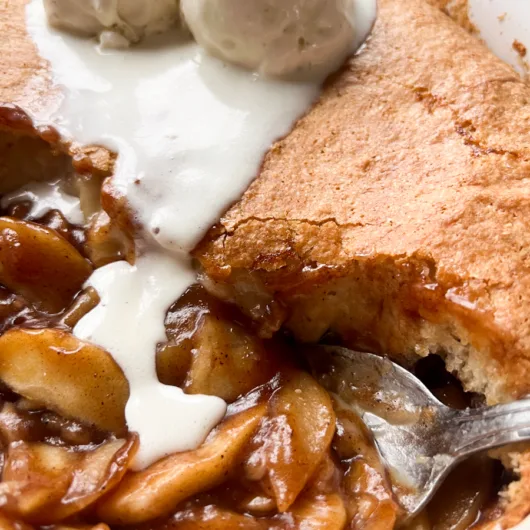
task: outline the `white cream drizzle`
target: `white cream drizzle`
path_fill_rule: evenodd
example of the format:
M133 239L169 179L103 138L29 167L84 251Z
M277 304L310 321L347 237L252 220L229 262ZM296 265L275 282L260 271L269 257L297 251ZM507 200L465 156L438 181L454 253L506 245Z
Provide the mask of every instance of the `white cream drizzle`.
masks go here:
M99 305L82 319L75 328L76 337L98 343L113 354L115 361L123 367L130 386L130 397L125 410L129 430L140 432L141 440L140 452L134 463L136 468L142 468L169 453L174 452L176 439L180 451L195 449L198 439L203 440L214 425L220 421L225 414L226 406L223 400L213 396L187 395L179 388L158 383L153 354L155 345L166 340L164 322L167 309L175 300L175 294L183 292L196 279L192 269L185 260L176 260L166 253L150 252L138 258L134 267L124 261L116 262L95 271L86 284L95 288L101 298ZM116 311L120 312L118 321Z
M121 261L98 269L87 282L97 290L102 302L81 320L74 330L75 335L101 345L113 355L129 381L131 394L126 409L128 427L140 434L140 449L134 464L137 469L143 468L164 455L197 447L225 413L225 403L217 397L185 395L180 389L161 385L156 376L154 353L157 343L164 340L164 317L168 307L196 280L188 253L227 207L240 196L258 172L263 156L275 140L289 132L295 122L311 105L319 94L320 82L294 82L267 80L209 57L195 43L179 41L179 36L171 33L153 37L145 44L130 50L102 51L91 41L60 33L47 26L42 0L32 0L27 7L28 29L42 56L50 62L55 82L63 86L65 98L59 113L52 117L53 123L64 136L85 144L101 144L119 153L112 183L125 195L145 230L146 250L134 266ZM358 0L373 6L357 24L358 33L367 35L375 18L375 0Z
M29 215L34 218L38 218L53 210L59 210L68 221L73 224L82 224L86 221L81 209L79 197L74 196L66 193L61 185L61 181L50 181L44 182L32 181L15 191L2 196L1 203L2 208L6 208L14 204L26 201L31 203Z

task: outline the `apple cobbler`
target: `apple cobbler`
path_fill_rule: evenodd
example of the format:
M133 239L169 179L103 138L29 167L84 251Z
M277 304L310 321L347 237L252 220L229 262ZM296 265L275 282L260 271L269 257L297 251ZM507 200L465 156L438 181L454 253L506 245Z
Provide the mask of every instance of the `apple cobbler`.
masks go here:
M0 528L10 530L360 529L454 530L511 528L530 514L530 454L524 445L469 459L451 474L424 512L411 522L392 495L391 478L359 416L319 384L305 357L305 344L321 341L386 354L418 375L441 401L457 409L517 399L530 391L529 274L530 217L527 178L529 173L530 89L514 72L437 8L447 1L379 0L377 21L367 42L325 85L309 111L317 85L259 84L258 77L212 61L194 43L178 44L179 61L193 73L185 80L205 93L206 110L175 135L170 122L189 112L186 103L168 111L168 93L177 90L185 103L186 89L157 74L126 92L128 76L115 92L95 76L79 77L97 86L89 96L63 70L50 42L59 47L64 38L40 23L41 0L0 2L0 65L8 74L0 90L0 466ZM202 35L210 2L181 2L195 39L221 58L266 72L319 66L306 37L314 30L330 52L347 53L354 27L339 9L326 12L342 38L308 20L303 37L289 24L277 40L275 19L266 9L264 40L237 57L252 32L227 18L223 27ZM75 39L67 41L85 62L112 55L105 46L129 46L154 29L141 17L160 19L157 9L131 13L119 1L110 6L89 4L90 35L99 37L98 51ZM239 193L212 177L237 170L255 156L256 181L220 218L209 206L222 211ZM171 202L184 191L172 189L171 170L185 168L190 185L204 177L195 168L214 170L192 201ZM135 110L145 119L131 154L130 109L119 102L153 85ZM61 19L75 0L44 1L58 23L76 29L82 18ZM113 146L88 142L90 126L120 138ZM279 137L263 159L261 120ZM144 268L151 253L162 262L163 286ZM168 26L177 26L182 15L173 2L159 2L169 10ZM154 360L143 365L136 353L152 340ZM282 49L292 52L292 41L298 46L280 65L269 62ZM157 447L171 437L185 440L179 450ZM218 4L236 14L238 5L228 0ZM164 313L154 326L149 306ZM189 225L200 237L188 239Z

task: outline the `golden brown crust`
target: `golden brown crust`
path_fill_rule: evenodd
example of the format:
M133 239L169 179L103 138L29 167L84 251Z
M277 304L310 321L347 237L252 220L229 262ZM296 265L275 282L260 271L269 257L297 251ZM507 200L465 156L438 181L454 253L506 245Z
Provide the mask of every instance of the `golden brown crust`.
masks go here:
M111 173L116 155L99 146L84 146L66 141L50 128L35 128L32 119L46 124L52 114L59 109L63 96L59 88L53 84L47 62L39 56L35 45L27 33L25 14L27 0L7 0L0 3L0 131L5 130L31 136L40 137L60 151L68 153L73 157L79 171L94 171L101 175L107 175Z
M430 279L447 289L454 288L491 319L492 328L501 339L497 354L501 357L507 387L514 396L530 390L530 269L527 249L530 242L530 187L527 180L530 173L530 90L510 67L493 56L475 39L423 0L380 0L378 21L369 43L327 87L315 108L297 124L293 132L275 145L265 159L260 176L241 199L206 236L196 253L208 273L219 278L235 269L253 270L275 292L285 294L292 290L292 275L297 277L296 287L327 281L329 277L347 275L354 261L385 258L432 263Z
M27 36L25 18L25 6L28 0L9 0L0 3L0 25L2 32L2 37L0 41L0 69L2 81L0 85L0 103L9 103L23 106L25 110L29 112L34 111L42 115L53 110L58 104L61 96L58 90L53 89L46 62L39 56L34 44Z

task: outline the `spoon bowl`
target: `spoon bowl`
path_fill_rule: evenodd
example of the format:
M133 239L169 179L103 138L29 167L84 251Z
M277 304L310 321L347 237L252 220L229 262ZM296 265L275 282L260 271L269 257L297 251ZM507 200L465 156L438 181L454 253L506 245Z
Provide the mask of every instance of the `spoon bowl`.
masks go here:
M308 357L313 373L321 385L360 416L372 434L377 448L388 471L395 497L406 513L406 519L412 518L424 508L453 467L466 458L476 453L508 444L530 439L530 399L524 399L507 404L473 409L458 410L448 407L435 398L424 384L410 372L384 357L333 346L316 346L309 351Z

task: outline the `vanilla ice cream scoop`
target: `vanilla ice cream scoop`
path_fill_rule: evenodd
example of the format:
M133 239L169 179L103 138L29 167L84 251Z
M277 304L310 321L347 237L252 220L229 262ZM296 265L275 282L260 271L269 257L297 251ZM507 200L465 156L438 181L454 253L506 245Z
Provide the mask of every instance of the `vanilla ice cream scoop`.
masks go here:
M49 23L53 26L89 36L100 36L101 45L111 47L123 47L132 42L137 42L147 35L162 32L175 25L179 18L179 5L178 0L43 0Z
M358 45L359 30L357 18L375 17L375 0L181 0L182 14L196 41L214 55L228 62L234 63L269 76L283 76L303 72L328 73L338 67L348 54L353 52ZM361 26L365 26L367 21L363 20Z

